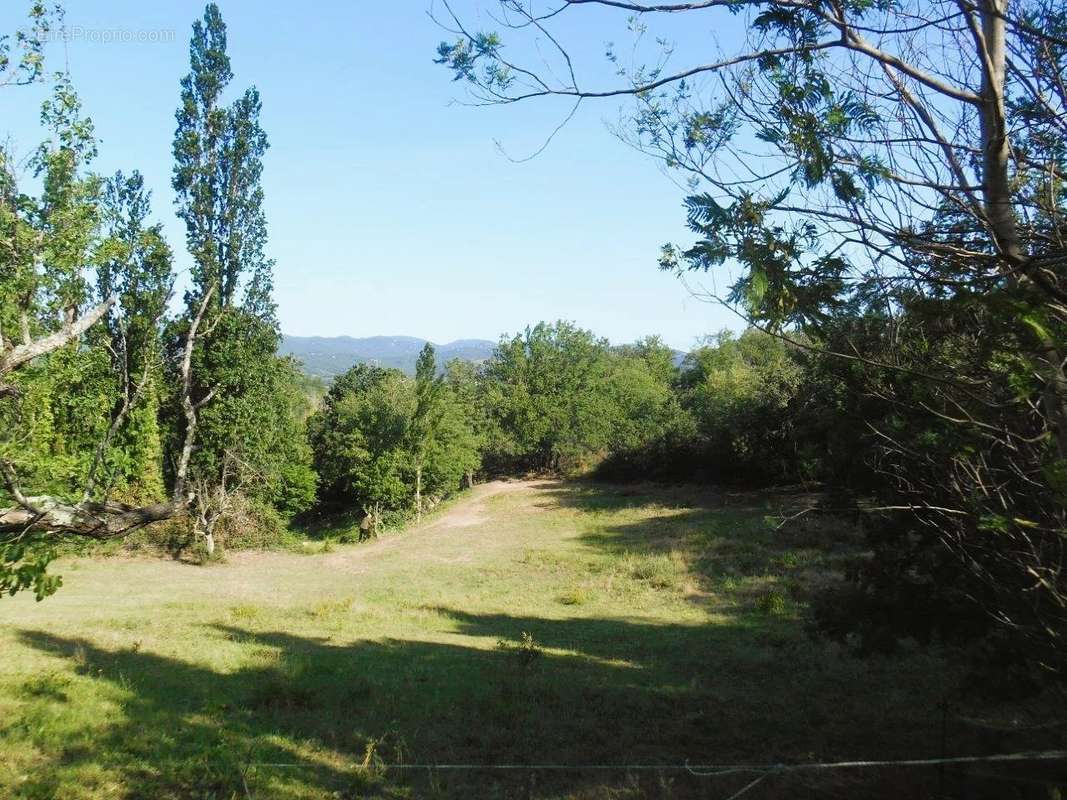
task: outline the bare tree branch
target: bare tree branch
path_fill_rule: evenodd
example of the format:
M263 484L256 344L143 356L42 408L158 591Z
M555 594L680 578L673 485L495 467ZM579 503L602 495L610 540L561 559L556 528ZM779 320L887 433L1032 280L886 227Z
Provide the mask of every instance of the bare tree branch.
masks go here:
M7 374L34 359L54 351L74 341L103 317L119 299L113 295L79 318L66 320L60 329L50 335L9 348L0 355L0 376Z

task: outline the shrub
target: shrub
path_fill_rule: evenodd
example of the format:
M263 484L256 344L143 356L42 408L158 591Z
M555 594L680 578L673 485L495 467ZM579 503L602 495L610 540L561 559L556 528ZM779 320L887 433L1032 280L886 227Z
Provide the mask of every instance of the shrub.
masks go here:
M150 525L140 530L128 537L125 544L127 548L132 550L145 549L165 553L178 558L193 545L194 537L191 521L188 517L179 517Z
M278 548L284 545L287 526L278 511L268 504L251 499L243 495L237 495L233 499L228 509L220 518L216 531L216 539L223 547L233 550Z
M519 641L515 643L502 639L498 641L497 649L505 654L523 670L529 669L544 655L544 651L536 642L530 632L522 632Z

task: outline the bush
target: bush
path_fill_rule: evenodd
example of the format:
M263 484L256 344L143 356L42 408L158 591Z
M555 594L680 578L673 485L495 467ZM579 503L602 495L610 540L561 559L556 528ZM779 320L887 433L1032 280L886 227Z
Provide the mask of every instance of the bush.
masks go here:
M288 531L285 520L275 508L266 502L252 499L244 495L236 495L231 498L229 508L220 518L216 526L215 535L218 554L223 548L232 550L273 549L284 547L287 543ZM147 526L126 539L126 549L144 549L165 553L177 558L198 548L201 543L196 541L192 519L188 517L180 517Z
M266 549L281 548L285 543L287 529L284 521L278 511L268 504L251 499L243 495L235 495L228 509L219 520L216 530L216 539L218 544L229 550Z
M561 604L566 605L582 605L589 601L590 597L590 593L584 587L575 587L562 593L558 599Z
M781 592L771 589L762 593L757 597L756 604L757 609L768 616L781 616L785 614L787 609L787 601L785 596Z

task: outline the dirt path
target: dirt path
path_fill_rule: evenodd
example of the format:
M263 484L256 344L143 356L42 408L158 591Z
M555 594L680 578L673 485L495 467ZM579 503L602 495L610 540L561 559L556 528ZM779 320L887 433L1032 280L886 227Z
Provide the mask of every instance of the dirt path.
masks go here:
M470 496L452 507L434 516L421 526L411 532L416 534L443 528L448 529L469 527L482 524L490 520L485 501L489 498L506 493L539 488L542 482L538 481L494 481L475 486Z
M486 501L499 495L526 492L532 495L547 486L543 480L513 480L509 481L493 481L476 486L468 496L447 509L432 515L422 524L407 530L403 534L387 536L372 542L346 548L342 551L332 554L323 561L323 566L341 571L362 573L382 558L402 555L406 558L446 561L465 560L462 555L452 551L469 551L472 536L486 536L492 534L492 527L488 525L492 520ZM451 547L444 547L438 539L449 532L461 534L463 543L453 542Z

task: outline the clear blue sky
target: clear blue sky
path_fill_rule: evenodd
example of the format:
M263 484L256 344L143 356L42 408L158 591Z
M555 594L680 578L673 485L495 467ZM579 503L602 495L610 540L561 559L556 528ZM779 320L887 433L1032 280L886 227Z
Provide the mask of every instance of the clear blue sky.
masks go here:
M494 139L516 156L534 151L566 113L562 106L535 102L502 108L469 108L449 102L463 93L431 59L444 34L427 16L429 0L286 2L219 1L228 29L235 92L254 82L264 102L263 123L272 144L264 167L271 254L276 260L276 295L283 332L301 335L415 335L442 343L459 338L491 338L543 319L566 318L620 343L657 332L672 346L687 349L697 337L736 324L726 311L694 299L677 280L656 270L656 253L665 241L687 241L681 191L655 165L611 136L604 121L618 117L619 104L587 105L541 155L525 164L513 164L498 153ZM140 0L67 0L67 27L75 36L49 49L56 68L65 60L101 141L97 172L139 169L154 192L154 215L163 221L181 267L187 267L183 229L174 216L170 185L171 147L180 77L187 72L190 23L204 11L202 2L145 3ZM0 91L0 130L25 155L40 138L37 118L42 88ZM606 39L626 40L625 17L576 14L564 31L592 63L600 63ZM104 42L98 31L163 31L162 42ZM12 32L29 2L8 1L0 14L0 29ZM475 21L486 2L458 0L453 5ZM708 32L685 30L678 34L699 40Z

